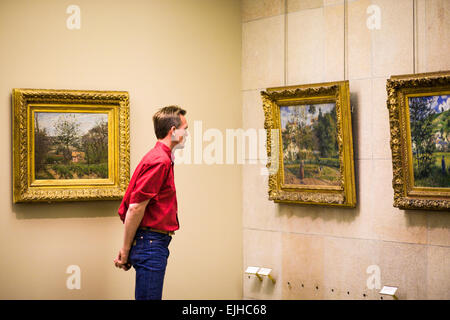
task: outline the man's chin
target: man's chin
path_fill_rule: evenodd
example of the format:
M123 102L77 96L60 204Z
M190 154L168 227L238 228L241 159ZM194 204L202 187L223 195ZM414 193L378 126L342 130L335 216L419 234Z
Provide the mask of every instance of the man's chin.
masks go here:
M175 145L173 149L173 150L182 149L185 147L184 143L182 143L184 144L180 143L176 145Z

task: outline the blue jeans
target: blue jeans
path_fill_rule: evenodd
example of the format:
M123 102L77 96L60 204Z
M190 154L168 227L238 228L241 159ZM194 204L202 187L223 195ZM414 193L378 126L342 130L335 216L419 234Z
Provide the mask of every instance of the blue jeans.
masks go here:
M136 272L135 300L161 300L162 296L163 285L169 251L168 247L172 237L169 235L151 231L138 229L136 233L135 240L129 254L128 262L135 268Z

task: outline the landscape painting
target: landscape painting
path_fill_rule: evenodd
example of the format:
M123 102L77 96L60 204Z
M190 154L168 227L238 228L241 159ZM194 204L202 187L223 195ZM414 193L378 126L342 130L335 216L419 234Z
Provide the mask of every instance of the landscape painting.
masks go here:
M103 179L108 178L108 113L74 112L34 112L34 164L36 180L61 179Z
M450 187L450 100L448 95L429 95L429 96L408 97L409 109L411 140L411 144L413 164L414 186L419 187L442 187L446 188Z
M323 103L321 104L306 104L287 106L280 106L280 112L282 143L283 153L284 183L294 185L323 186L339 186L341 180L340 173L339 150L336 111L336 103Z

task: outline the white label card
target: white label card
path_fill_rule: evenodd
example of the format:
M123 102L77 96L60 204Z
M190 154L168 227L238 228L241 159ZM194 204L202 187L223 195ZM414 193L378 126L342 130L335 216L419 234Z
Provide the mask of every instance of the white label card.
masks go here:
M397 287L383 286L382 290L378 293L382 294L391 295L394 296L398 288Z
M273 269L265 268L261 268L258 272L259 275L268 276L272 270Z
M245 272L246 273L252 274L256 274L260 268L258 267L248 267Z

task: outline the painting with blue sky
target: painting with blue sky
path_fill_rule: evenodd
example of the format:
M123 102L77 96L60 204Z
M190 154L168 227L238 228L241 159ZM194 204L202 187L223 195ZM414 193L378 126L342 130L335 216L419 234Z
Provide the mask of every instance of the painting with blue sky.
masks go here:
M450 102L449 95L428 95L426 96L415 96L408 98L410 121L411 144L413 164L414 185L418 187L450 187Z
M68 112L35 112L34 123L34 153L35 179L97 179L108 178L108 113Z
M336 107L335 103L323 103L321 104L308 104L285 106L280 106L280 115L283 155L284 179L284 184L299 185L314 185L334 186L339 184L340 174L339 151L336 112Z

